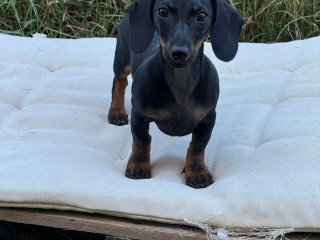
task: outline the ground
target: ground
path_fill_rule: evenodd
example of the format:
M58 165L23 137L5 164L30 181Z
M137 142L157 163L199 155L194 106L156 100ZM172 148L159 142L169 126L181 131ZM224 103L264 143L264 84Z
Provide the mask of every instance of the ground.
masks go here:
M119 238L106 237L106 236L99 234L95 234L82 232L70 231L59 229L30 225L11 223L0 221L0 240L114 240Z

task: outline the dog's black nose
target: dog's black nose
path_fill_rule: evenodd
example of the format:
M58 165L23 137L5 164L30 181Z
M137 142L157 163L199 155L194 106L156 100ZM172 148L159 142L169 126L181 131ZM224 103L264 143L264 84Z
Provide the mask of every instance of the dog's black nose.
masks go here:
M189 53L188 48L184 47L174 47L171 51L171 56L172 60L176 61L183 62L187 60L189 56Z

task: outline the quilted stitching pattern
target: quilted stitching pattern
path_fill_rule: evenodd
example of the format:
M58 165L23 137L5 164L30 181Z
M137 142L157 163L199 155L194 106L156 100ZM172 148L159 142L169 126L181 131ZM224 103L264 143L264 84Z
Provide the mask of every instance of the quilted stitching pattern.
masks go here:
M151 126L152 144L152 179L136 181L125 178L124 172L131 145L130 126L117 127L107 124L107 113L111 98L112 68L115 39L58 40L54 39L24 38L0 35L0 167L0 206L17 206L64 209L99 212L113 215L180 223L185 218L220 226L289 227L319 231L320 191L320 38L316 38L288 43L267 45L261 44L241 44L237 58L229 63L223 63L214 58L210 45L206 46L205 52L213 59L221 77L221 94L217 110L218 116L216 126L206 152L206 160L215 177L215 183L207 189L195 190L184 185L184 176L180 175L190 137L174 138L163 135L156 127ZM130 92L129 87L125 106L130 112Z

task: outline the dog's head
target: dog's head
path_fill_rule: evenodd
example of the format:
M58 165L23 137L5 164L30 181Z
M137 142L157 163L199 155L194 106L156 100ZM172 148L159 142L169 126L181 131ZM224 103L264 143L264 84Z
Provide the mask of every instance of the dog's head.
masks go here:
M155 29L160 37L160 42L163 52L163 56L173 67L182 67L194 61L204 40L210 33L212 48L215 54L221 61L229 61L233 59L237 52L240 32L244 21L237 11L225 2L225 0L136 0L129 9L129 15L131 27L130 38L131 49L137 53L141 53L149 46L154 34Z

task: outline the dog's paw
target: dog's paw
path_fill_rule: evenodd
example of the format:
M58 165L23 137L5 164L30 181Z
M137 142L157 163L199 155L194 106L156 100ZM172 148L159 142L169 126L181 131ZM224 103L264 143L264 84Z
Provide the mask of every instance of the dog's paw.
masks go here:
M129 162L127 167L126 170L125 175L127 178L134 179L150 179L151 177L151 171L150 164L146 163L137 163Z
M125 113L116 113L113 111L109 111L108 118L109 123L112 124L119 126L127 125L128 123L128 115Z
M211 174L205 166L203 169L195 171L191 169L184 169L185 174L186 178L186 185L190 186L190 187L198 189L201 188L205 188L209 186L214 182L213 178Z

